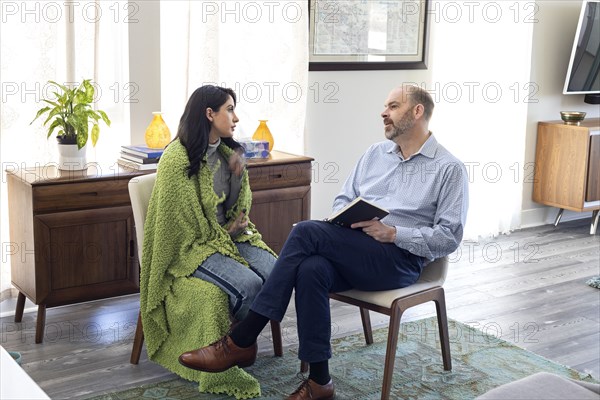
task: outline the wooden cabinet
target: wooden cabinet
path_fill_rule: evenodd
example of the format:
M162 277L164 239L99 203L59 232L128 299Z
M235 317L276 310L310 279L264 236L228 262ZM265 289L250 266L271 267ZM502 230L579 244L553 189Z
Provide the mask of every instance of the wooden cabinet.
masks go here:
M7 172L9 209L11 268L12 283L19 291L15 321L21 322L26 297L38 306L38 311L35 342L39 343L43 341L46 308L139 292L139 271L134 239L135 229L128 190L128 180L145 172L133 172L114 167L107 168L91 167L84 171L60 171L54 166ZM263 236L266 243L276 252L280 251L294 223L310 217L311 158L274 151L268 159L248 161L250 183L253 193L253 204L249 215Z
M273 151L269 158L264 160L249 160L248 165L250 184L253 194L253 201L249 216L263 237L264 241L276 252L280 251L294 223L310 218L310 187L312 176L312 158L288 154L283 152Z
M129 179L141 173L132 173L116 168L93 166L84 171L61 171L53 166L7 172L11 250L11 282L19 291L15 321L21 321L26 297L38 306L37 324L35 342L39 343L44 339L45 308L139 292L139 271L135 252L133 216L127 187Z
M564 209L575 211L593 211L591 234L595 232L598 221L598 211L600 207L600 118L584 120L580 125L568 125L560 121L539 122L538 127L536 150L533 200L539 203L560 208L555 224L559 222Z

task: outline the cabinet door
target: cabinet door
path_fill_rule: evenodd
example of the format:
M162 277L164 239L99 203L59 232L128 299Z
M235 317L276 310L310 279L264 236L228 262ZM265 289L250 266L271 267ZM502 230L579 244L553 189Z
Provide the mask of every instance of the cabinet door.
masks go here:
M48 306L64 304L74 301L83 301L120 295L137 292L139 285L139 274L135 258L133 242L133 218L131 206L116 207L36 215L34 225L36 241L35 255L37 288L40 301L44 300Z
M587 175L586 198L585 197L586 202L591 202L600 200L600 135L590 135L590 145L588 167Z
M585 198L585 183L587 176L587 166L585 161L588 155L589 135L588 130L575 126L559 124L548 124L540 123L538 133L536 148L536 160L533 195L533 200L539 203L576 211L582 211Z
M302 186L298 187L284 188L257 191L253 192L253 202L249 217L262 235L264 240L275 252L279 253L292 228L292 224L309 218L310 214L310 186Z

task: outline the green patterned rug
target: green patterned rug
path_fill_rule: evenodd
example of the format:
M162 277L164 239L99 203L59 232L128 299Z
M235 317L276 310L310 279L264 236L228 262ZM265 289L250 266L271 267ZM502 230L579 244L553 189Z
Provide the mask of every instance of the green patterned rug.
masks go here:
M402 324L396 357L395 370L390 399L455 399L459 400L472 399L499 385L519 379L539 371L545 371L579 380L594 381L591 377L551 361L497 338L495 329L489 335L458 322L450 320L449 327L453 368L448 372L443 370L436 319L430 318ZM333 357L330 363L330 371L336 385L337 400L379 400L386 346L387 329L379 329L374 332L374 344L366 347L362 333L333 340ZM299 361L294 350L287 350L282 358L260 355L253 367L246 369L261 382L262 399L282 399L298 386ZM92 400L160 399L164 400L193 399L232 399L228 396L199 394L197 384L180 379L171 379L166 381L118 392L95 396Z

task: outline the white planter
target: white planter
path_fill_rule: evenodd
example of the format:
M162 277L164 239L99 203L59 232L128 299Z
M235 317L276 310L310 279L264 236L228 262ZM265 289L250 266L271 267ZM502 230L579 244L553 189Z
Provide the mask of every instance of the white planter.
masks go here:
M59 156L59 164L58 168L61 170L67 170L72 171L83 170L87 169L86 162L87 164L86 155L87 146L85 146L80 150L76 144L58 144Z

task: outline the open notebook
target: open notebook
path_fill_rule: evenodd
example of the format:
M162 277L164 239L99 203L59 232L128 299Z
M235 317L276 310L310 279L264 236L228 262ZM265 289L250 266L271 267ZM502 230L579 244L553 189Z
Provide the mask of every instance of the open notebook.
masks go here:
M381 219L388 215L390 212L360 197L357 198L337 212L330 216L326 221L338 225L346 227L350 227L350 225L356 222L365 221L376 219Z

